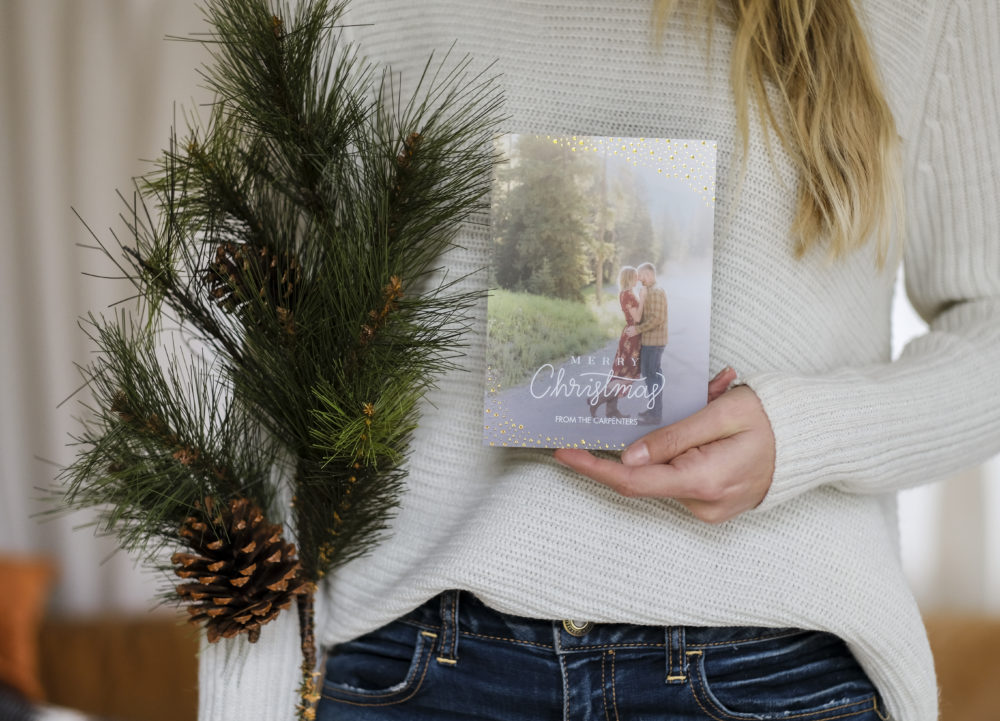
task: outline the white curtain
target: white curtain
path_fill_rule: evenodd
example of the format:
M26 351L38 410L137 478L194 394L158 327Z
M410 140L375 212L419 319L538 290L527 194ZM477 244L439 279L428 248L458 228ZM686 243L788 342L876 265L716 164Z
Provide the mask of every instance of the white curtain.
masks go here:
M156 590L154 578L137 572L123 553L102 564L115 543L74 527L89 520L79 515L43 523L31 516L47 507L36 499L50 485L58 465L70 461L69 434L77 427L71 416L81 411L75 401L56 407L81 384L73 363L86 363L91 350L76 322L87 310L99 311L130 293L127 285L89 278L81 272L111 273L97 253L76 246L93 243L70 209L75 208L104 239L122 209L114 189L130 194L131 178L149 169L140 159L154 159L165 145L174 116L183 125L182 109L207 100L195 69L206 57L200 45L164 41L164 35L187 35L205 28L193 0L3 0L0 30L0 402L0 552L45 553L57 559L62 570L55 601L59 610L77 613L147 609ZM1000 610L1000 535L988 519L1000 520L1000 475L984 466L942 485L903 494L904 560L924 606ZM904 336L920 329L902 305L896 321Z
M194 2L173 0L3 0L0 37L0 359L0 552L33 552L57 558L61 575L54 601L61 610L84 613L113 609L146 609L156 586L151 577L134 571L132 561L122 553L101 565L115 547L110 539L95 540L92 530L72 530L89 519L79 515L42 523L31 516L50 506L37 500L57 472L51 463L64 464L72 457L68 434L79 427L71 418L82 411L75 400L56 407L82 383L73 363L86 363L91 350L76 320L90 309L98 313L130 293L127 285L89 278L81 273L114 273L97 252L76 246L93 243L70 208L75 208L105 240L123 207L114 190L131 195L131 178L151 169L139 159L155 159L166 144L176 105L179 124L183 117L181 108L206 99L195 70L206 56L199 44L164 41L165 34L182 35L205 28Z
M900 527L904 567L922 608L926 611L981 612L1000 614L1000 530L996 522L1000 517L1000 457L941 482L905 491L900 494ZM893 353L896 357L911 338L925 332L927 327L906 300L901 272L897 282L893 314Z

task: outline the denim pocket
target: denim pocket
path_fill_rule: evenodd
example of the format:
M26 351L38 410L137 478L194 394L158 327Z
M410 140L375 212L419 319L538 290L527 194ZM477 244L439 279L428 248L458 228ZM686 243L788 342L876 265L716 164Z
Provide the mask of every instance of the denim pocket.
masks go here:
M322 692L325 699L362 706L380 706L401 703L417 693L426 677L433 649L435 636L403 622L395 621L368 634L336 646L328 653Z
M763 721L774 719L801 721L830 721L834 719L859 718L887 721L888 715L881 709L875 688L842 640L832 634L806 631L790 631L742 643L703 647L689 652L691 688L697 702L709 717L725 721L748 719Z

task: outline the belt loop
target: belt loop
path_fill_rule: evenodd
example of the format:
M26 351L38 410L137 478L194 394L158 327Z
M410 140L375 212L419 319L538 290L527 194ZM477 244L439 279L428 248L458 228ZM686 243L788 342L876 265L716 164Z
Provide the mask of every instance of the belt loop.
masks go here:
M685 639L685 626L669 626L665 628L666 662L666 684L682 684L688 681L688 662Z
M459 590L444 591L440 596L441 600L440 610L441 614L441 635L439 641L439 654L436 659L439 664L453 666L458 663L458 638L459 634L458 621L458 614Z

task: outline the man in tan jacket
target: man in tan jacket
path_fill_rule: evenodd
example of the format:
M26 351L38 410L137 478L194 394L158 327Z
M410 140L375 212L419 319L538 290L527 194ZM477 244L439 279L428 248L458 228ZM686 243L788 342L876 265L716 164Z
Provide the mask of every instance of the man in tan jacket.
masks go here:
M643 312L639 323L627 332L632 336L641 333L640 366L640 373L644 381L650 402L646 410L639 414L638 418L641 424L658 424L662 422L662 402L665 380L661 367L662 354L668 339L668 309L665 291L657 285L655 267L650 263L644 263L637 268L639 281L644 285L640 292L643 302Z

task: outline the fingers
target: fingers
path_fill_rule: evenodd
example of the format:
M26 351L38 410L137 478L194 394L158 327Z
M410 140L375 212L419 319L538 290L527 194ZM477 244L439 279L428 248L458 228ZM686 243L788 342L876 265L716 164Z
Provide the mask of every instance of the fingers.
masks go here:
M697 518L710 523L719 523L735 516L754 505L745 499L745 484L739 460L738 439L727 439L703 448L696 448L686 452L669 464L658 464L635 467L624 466L616 462L595 457L587 451L572 449L561 449L554 455L560 462L627 497L673 498L689 509Z
M742 434L713 443L705 448L690 450L670 464L680 471L699 478L694 494L674 497L701 521L714 524L724 522L758 505L763 498L770 484L756 469L754 441L750 435Z
M622 453L621 462L627 466L638 466L650 463L663 463L668 462L690 449L707 444L719 439L728 437L741 430L739 418L733 411L733 404L723 397L720 398L694 414L682 420L655 430L634 443Z
M720 395L701 410L682 420L655 430L638 440L623 452L621 459L622 463L629 466L668 462L688 450L721 439L726 438L747 429L754 413L759 409L759 402L753 392L746 388L738 387Z
M631 497L694 497L698 495L698 482L701 474L683 473L668 465L650 465L635 467L624 466L616 461L599 458L587 451L575 449L561 449L556 451L555 456L557 461L590 478L609 487L624 496Z
M737 376L735 370L728 366L722 370L709 382L708 389L708 402L711 402L723 394L728 388L730 384L736 380Z
M563 464L627 497L673 498L688 508L697 518L710 523L719 523L757 506L767 494L775 469L775 444L774 435L761 402L750 388L741 386L723 392L711 401L705 408L683 420L651 432L623 452L621 463L596 457L587 451L566 449L556 451L555 458ZM718 386L728 385L736 375L727 368L711 381Z

